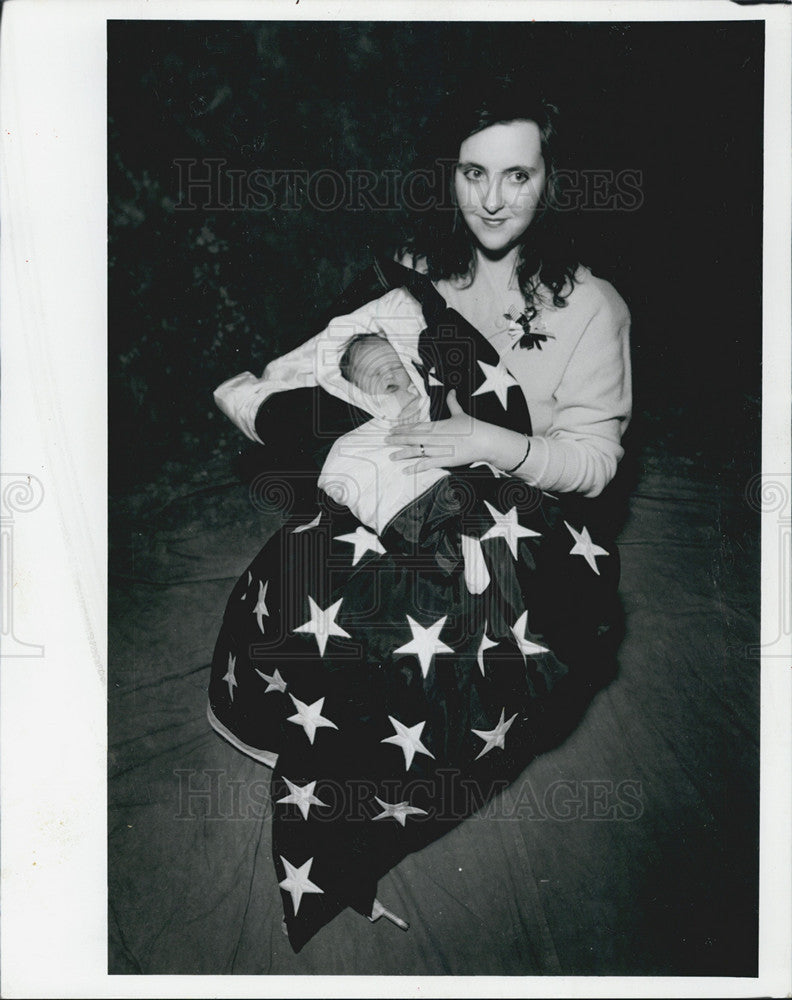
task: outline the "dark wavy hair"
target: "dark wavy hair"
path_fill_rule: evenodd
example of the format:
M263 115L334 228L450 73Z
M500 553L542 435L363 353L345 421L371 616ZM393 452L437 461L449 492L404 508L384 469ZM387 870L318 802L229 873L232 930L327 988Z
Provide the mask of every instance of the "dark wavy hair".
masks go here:
M521 239L517 267L517 280L529 309L528 319L537 313L532 301L540 285L551 291L554 305L563 306L574 285L574 276L579 266L570 225L569 213L560 211L561 197L559 173L559 109L545 99L530 80L505 74L483 83L476 81L472 90L449 94L427 127L424 149L419 152L417 169L413 176L420 179L424 187L417 199L413 185L413 205L406 205L408 234L399 250L400 259L411 259L413 264L425 266L431 280L454 278L473 281L476 261L473 238L456 205L454 178L460 145L467 138L493 125L525 120L534 122L539 128L547 181L539 210Z

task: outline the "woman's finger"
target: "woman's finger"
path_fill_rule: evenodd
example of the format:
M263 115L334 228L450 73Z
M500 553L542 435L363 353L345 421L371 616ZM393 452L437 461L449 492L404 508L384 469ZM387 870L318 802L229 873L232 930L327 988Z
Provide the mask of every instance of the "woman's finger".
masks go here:
M437 459L441 465L454 457L455 450L452 444L436 445L431 446L418 444L410 444L391 453L388 457L393 461L401 461L418 458L422 459L429 458Z
M434 432L435 425L431 423L422 423L407 425L397 427L390 431L386 439L389 442L396 442L401 444L418 443Z
M450 464L447 458L440 456L427 456L420 459L413 464L406 466L402 469L403 474L419 473L427 470L443 468Z
M401 448L391 453L389 457L391 461L398 461L415 458L416 456L420 455L420 449L414 445Z
M455 389L453 389L447 394L446 402L451 416L462 415L464 412L461 406L458 402Z
M438 422L425 428L417 427L391 432L386 439L387 445L399 445L403 446L412 445L418 447L423 443L427 447L449 447L462 436L458 433L450 432L445 425L448 422Z

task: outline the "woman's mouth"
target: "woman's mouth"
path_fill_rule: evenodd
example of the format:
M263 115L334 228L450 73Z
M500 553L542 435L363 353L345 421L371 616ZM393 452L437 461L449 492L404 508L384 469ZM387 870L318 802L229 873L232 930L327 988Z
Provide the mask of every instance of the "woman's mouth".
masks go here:
M507 221L505 218L497 219L489 219L480 217L480 221L489 228L497 228L502 225Z

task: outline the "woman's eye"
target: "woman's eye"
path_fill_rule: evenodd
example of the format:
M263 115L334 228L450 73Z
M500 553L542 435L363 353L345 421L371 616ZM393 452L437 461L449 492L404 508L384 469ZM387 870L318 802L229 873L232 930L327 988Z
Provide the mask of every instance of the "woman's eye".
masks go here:
M512 179L519 183L523 183L529 180L529 176L526 172L522 171L515 171L512 175Z
M466 168L463 172L463 174L467 179L472 180L478 180L483 176L482 171L477 168Z

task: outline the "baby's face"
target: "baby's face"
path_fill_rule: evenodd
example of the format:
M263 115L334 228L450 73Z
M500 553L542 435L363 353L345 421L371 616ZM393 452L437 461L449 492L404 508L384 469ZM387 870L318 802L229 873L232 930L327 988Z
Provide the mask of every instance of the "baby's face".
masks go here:
M396 351L387 340L378 337L359 343L356 347L350 371L351 381L364 392L370 395L389 398L399 409L399 422L408 422L410 418L417 419L417 411L420 400L420 393L411 380Z

